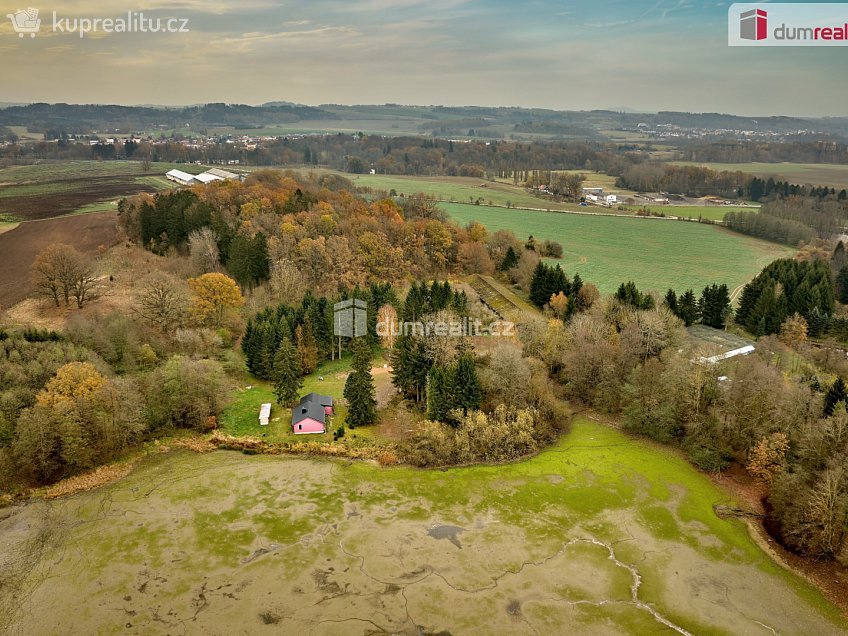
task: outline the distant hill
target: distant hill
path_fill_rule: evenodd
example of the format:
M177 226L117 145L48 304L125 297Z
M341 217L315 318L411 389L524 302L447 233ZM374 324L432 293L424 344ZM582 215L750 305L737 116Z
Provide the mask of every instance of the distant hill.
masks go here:
M302 121L304 130L312 132L345 130L360 123L371 123L370 131L391 134L411 134L499 139L512 137L530 139L534 138L599 140L604 138L602 130L651 130L670 126L709 131L719 134L723 131L755 131L761 133L816 135L820 138L848 139L848 116L816 119L777 116L747 117L718 113L690 113L667 111L652 113L637 112L625 107L607 110L579 111L519 108L515 107L383 105L348 105L328 104L309 106L276 100L259 106L217 103L182 107L58 104L35 103L24 105L5 105L0 111L0 126L26 126L31 132L58 131L77 134L88 134L97 132L189 129L195 131L225 127L241 130L280 127L296 129Z

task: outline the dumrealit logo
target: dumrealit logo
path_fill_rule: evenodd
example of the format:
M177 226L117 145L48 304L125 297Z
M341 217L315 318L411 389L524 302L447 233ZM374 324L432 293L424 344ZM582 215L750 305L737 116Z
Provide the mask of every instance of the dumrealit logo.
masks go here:
M728 45L735 46L842 46L848 45L848 3L784 3L750 4L735 3L728 10Z
M747 40L762 40L767 38L767 11L759 9L752 9L741 14L740 23L740 38Z

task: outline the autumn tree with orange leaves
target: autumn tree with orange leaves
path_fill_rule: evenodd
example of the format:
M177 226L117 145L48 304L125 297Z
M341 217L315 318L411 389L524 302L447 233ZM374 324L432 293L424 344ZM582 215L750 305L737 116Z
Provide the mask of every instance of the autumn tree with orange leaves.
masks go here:
M234 280L221 273L208 273L196 278L189 279L188 284L193 293L192 306L192 313L200 324L210 324L216 326L221 326L226 312L231 309L235 309L242 306L245 300L238 286Z

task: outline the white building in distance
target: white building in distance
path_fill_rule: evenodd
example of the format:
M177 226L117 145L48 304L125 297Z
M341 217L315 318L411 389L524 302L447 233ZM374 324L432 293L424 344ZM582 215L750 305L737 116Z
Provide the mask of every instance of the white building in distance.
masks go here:
M182 185L192 185L198 183L195 176L177 169L174 169L167 172L165 176L168 180L173 181Z

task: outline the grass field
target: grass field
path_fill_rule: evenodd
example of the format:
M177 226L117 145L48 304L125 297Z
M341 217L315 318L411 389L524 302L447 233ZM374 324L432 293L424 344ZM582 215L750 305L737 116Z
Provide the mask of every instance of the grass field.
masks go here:
M743 521L717 518L713 506L735 502L673 451L634 439L583 418L576 420L572 432L534 458L514 464L428 471L322 459L243 455L235 452L152 454L127 477L111 485L63 499L9 507L0 518L0 565L7 565L0 593L0 632L25 634L184 633L275 632L297 634L611 634L842 634L847 626L836 609L805 581L780 567L751 539Z
M493 182L483 179L464 177L444 177L440 176L424 177L385 175L355 175L345 174L357 187L368 187L390 191L394 189L398 194L411 195L421 193L443 200L464 203L481 199L481 204L493 204L497 206L506 206L509 202L514 206L558 210L578 209L576 205L549 201L530 194L522 187L502 182Z
M694 206L656 205L635 205L633 206L624 206L629 211L635 212L640 209L647 208L654 212L663 213L667 216L675 216L681 218L687 218L696 219L701 218L714 221L722 221L725 214L731 211L757 211L758 207L746 206L739 207L729 206L712 206L706 205L702 206L692 205Z
M792 249L736 234L715 226L681 221L541 212L456 204L441 204L451 217L462 225L476 219L490 230L509 229L522 239L532 234L535 238L556 240L564 246L564 257L559 261L570 276L579 272L583 280L594 283L603 294L613 292L622 281L633 280L642 289L664 292L669 286L681 291L690 287L698 290L713 282L726 283L731 290L749 281L768 263L778 258L790 257L794 253Z
M234 394L232 403L224 410L219 419L221 429L230 435L263 437L270 442L288 442L310 440L331 441L333 432L337 427L346 425L346 407L338 402L334 408L335 413L324 435L294 435L291 428L291 409L277 405L271 384L245 374ZM323 362L316 371L304 378L304 384L300 396L313 392L331 396L336 400L342 399L346 376L350 369L351 359L348 355L339 360ZM272 403L271 418L267 427L260 427L258 423L259 408L262 403ZM356 428L357 437L371 437L374 433L373 427ZM375 376L375 385L379 386L390 381L387 373ZM381 367L384 361L380 356L373 358L372 366Z
M156 192L173 186L163 176L166 171L177 167L191 173L200 172L205 168L194 165L163 163L152 163L148 172L143 171L141 163L132 161L65 161L61 162L43 162L35 165L0 168L0 219L15 220L44 219L73 214L115 210L114 202L121 197L140 192Z
M289 124L282 124L253 129L237 129L233 127L208 128L209 134L243 135L258 136L282 136L294 134L346 133L353 134L360 132L370 135L384 135L388 136L417 135L422 134L421 125L428 123L425 119L406 118L376 119L339 119L303 120Z
M773 177L780 180L787 180L794 183L821 185L838 189L848 188L848 165L836 164L780 163L714 163L672 162L678 165L700 165L719 171L739 171L761 177Z
M38 141L43 140L44 137L42 133L32 133L28 131L27 126L9 126L8 128L16 135L22 140L27 141Z

